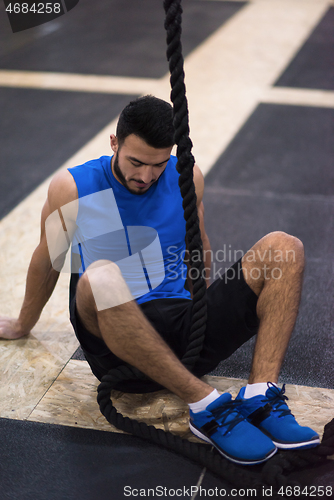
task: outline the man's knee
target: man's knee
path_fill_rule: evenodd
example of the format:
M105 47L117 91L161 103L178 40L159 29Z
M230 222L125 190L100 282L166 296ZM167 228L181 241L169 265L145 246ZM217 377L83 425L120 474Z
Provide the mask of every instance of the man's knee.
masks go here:
M266 244L267 248L268 264L271 267L283 267L287 266L292 267L297 271L300 272L304 270L305 260L303 243L296 237L281 231L277 231L267 235L267 239Z
M271 279L277 281L284 275L302 274L304 269L304 250L302 242L297 238L281 231L277 231L269 234L264 237L250 250L245 255L242 260L242 267L245 280L258 296L265 283Z
M91 264L80 279L78 286L86 289L88 293L91 293L93 297L97 311L108 309L125 303L134 300L118 266L114 262L106 260L100 260Z
M112 283L116 283L122 279L122 275L118 266L114 262L107 260L99 260L89 265L79 280L78 285L78 289L83 289L89 292L92 285L95 286L98 284L99 286L108 288Z

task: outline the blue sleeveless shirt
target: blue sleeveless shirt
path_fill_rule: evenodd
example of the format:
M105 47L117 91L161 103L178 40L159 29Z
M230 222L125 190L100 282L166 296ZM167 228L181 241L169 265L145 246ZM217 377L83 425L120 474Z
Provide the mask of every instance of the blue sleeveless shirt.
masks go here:
M176 169L177 157L171 156L163 173L155 183L142 195L133 194L115 178L112 172L110 156L104 156L84 164L68 169L74 179L78 189L79 207L76 223L77 227L72 243L72 271L81 275L92 262L102 259L111 260L119 266L132 294L139 304L155 299L166 298L177 298L190 299L190 293L185 288L187 269L183 261L185 253L185 222L183 214L182 199L178 183L179 174Z

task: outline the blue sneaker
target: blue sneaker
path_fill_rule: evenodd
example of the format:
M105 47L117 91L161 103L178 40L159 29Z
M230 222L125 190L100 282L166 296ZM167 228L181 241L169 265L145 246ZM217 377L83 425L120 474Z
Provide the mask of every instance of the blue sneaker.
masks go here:
M267 391L265 396L261 395L253 397L248 399L244 399L245 387L240 390L236 400L243 404L237 410L251 423L260 429L263 433L269 437L278 448L285 449L290 449L311 448L316 446L321 443L318 434L309 427L304 427L299 425L285 402L288 398L284 395L285 391L285 383L281 390L269 382Z
M222 455L233 462L244 465L261 463L274 455L277 449L270 439L266 436L258 429L252 425L237 411L241 403L233 401L230 394L226 393L218 398L213 402L202 412L195 413L190 410L190 421L189 425L192 432L201 439L215 446Z

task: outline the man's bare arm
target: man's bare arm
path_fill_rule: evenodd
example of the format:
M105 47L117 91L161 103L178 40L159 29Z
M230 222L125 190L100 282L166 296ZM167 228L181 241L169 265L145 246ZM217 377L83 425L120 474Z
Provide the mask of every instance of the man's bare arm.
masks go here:
M207 234L205 230L204 221L204 205L202 201L198 209L200 225L201 236L203 245L203 259L205 270L205 277L208 288L210 284L210 276L212 260L212 255L210 242Z
M41 235L39 244L35 250L32 257L27 274L25 296L18 319L14 318L0 317L0 338L9 339L16 339L29 334L31 330L37 322L45 305L51 296L59 277L59 271L53 268L50 258L48 244L46 236L45 223L50 214L77 198L77 191L75 183L71 174L67 171L62 171L54 177L50 185L48 193L48 197L42 211L41 220Z
M203 245L203 259L205 271L205 277L208 288L210 284L211 258L211 248L209 239L205 229L204 218L204 206L203 202L204 186L204 178L202 173L199 167L195 163L194 170L194 181L197 199L197 205L201 237ZM188 283L190 291L192 291L192 282L188 274ZM188 272L189 270L189 257L187 254L187 258Z

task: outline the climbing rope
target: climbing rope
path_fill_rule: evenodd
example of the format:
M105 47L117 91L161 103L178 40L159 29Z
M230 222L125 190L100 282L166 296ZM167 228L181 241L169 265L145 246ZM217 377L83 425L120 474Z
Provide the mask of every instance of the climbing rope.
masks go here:
M118 383L125 380L135 380L146 377L134 367L125 365L112 370L103 377L98 389L98 402L101 411L110 424L121 430L163 446L196 462L218 475L232 485L247 488L257 488L260 492L262 487L273 486L276 490L282 487L298 485L289 479L288 475L292 470L324 461L329 456L334 454L334 419L326 425L321 445L311 450L284 452L279 452L262 466L245 467L237 465L223 458L217 451L206 445L194 443L168 432L157 429L151 425L124 417L116 410L111 400L111 392ZM192 144L189 134L188 106L184 78L184 65L181 41L182 9L181 0L164 0L165 18L165 27L167 34L167 58L169 62L171 89L171 100L173 104L174 116L175 142L177 146L177 169L179 173L179 184L183 202L184 216L186 223L186 236L190 258L193 287L192 322L187 350L182 359L182 363L190 370L194 367L200 355L205 335L207 314L206 305L206 288L203 259L198 259L198 253L202 256L202 246L197 209L197 201L193 179L194 158L191 152Z
M186 221L186 236L188 247L193 287L192 322L187 350L182 359L182 363L191 370L199 358L200 353L204 341L207 317L206 296L206 285L204 277L204 270L202 246L197 207L197 200L193 178L194 157L191 152L192 144L189 134L189 126L188 107L184 77L184 64L182 52L181 37L182 13L181 0L164 0L164 7L166 15L165 20L165 27L167 34L167 58L169 62L171 90L171 100L173 104L174 116L175 142L177 146L177 163L176 168L179 173L179 186L183 201L184 217Z

